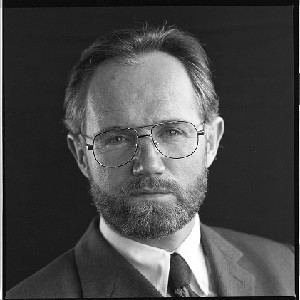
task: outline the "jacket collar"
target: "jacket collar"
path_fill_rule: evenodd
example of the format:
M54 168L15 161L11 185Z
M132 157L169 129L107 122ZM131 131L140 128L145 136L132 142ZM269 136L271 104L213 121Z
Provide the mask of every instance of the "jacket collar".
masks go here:
M213 229L201 223L201 240L204 251L207 257L212 270L213 279L218 295L223 296L249 296L254 295L254 288L255 276L243 268L238 262L243 257L243 253L232 245Z
M95 218L86 232L76 245L75 252L76 261L84 298L99 298L120 297L124 298L131 297L158 297L162 296L150 283L144 276L140 273L107 242L99 231L99 218Z
M140 273L107 242L99 231L99 218L95 218L82 238L80 239L75 248L75 255L84 298L119 297L160 297L162 296L144 276ZM236 248L214 230L206 225L201 224L201 241L212 271L213 279L218 296L250 296L254 294L254 284L255 280L254 276L237 263L243 255L241 251Z

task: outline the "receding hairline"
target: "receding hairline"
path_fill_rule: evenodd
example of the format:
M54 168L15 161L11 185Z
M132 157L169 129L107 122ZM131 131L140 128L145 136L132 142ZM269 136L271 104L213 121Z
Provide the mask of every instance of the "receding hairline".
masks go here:
M180 65L185 71L185 73L189 79L192 85L192 81L188 73L188 71L185 65L175 56L167 52L159 50L152 50L146 52L135 54L128 57L116 57L107 59L104 61L100 62L94 70L89 79L87 86L87 93L89 90L90 86L95 78L97 72L98 74L101 73L101 68L104 67L104 68L109 65L124 66L134 66L139 65L144 63L143 58L147 56L152 56L153 54L157 54L162 55L162 59L166 58L177 63L178 67Z
M65 97L65 104L66 112L64 122L68 130L75 134L79 132L82 125L85 121L84 119L86 103L86 97L89 85L94 74L101 64L113 60L118 60L122 63L134 63L134 57L156 51L164 52L182 62L194 87L199 103L200 112L208 122L218 115L218 110L219 100L214 88L209 67L209 61L201 43L194 35L179 29L175 26L167 26L165 25L156 27L151 25L141 28L130 28L122 30L116 30L95 40L90 46L83 51L79 61L74 66L70 75Z
M120 65L124 67L129 66L129 67L143 65L145 62L143 58L157 54L159 55L154 64L158 64L159 62L157 59L164 60L168 60L168 68L174 68L173 75L169 77L176 77L175 74L182 76L183 73L185 77L193 91L193 96L198 107L197 97L198 98L197 94L194 89L193 83L189 75L186 67L178 58L171 54L167 52L159 50L153 50L141 53L140 53L130 57L119 57L111 58L99 63L92 75L87 86L84 101L87 109L89 103L93 106L96 101L102 101L101 98L89 97L91 90L97 86L96 78L99 74L101 81L101 74L105 74L107 70L106 67L114 66L116 72ZM106 79L108 83L112 78L113 80L114 73L113 71ZM87 103L89 98L92 102ZM145 63L149 65L149 61ZM86 117L86 110L85 115Z

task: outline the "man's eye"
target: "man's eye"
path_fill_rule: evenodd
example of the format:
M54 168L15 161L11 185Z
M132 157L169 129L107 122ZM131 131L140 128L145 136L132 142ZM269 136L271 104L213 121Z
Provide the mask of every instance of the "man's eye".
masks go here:
M126 138L122 136L114 136L116 137L112 137L106 140L106 144L109 145L120 144L126 142Z
M164 134L168 136L172 136L181 135L183 134L181 130L177 129L168 129L164 131Z

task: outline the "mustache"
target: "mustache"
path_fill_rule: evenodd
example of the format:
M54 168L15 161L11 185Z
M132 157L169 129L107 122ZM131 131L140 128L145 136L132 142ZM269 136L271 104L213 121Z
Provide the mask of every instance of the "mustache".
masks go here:
M132 192L141 190L142 189L148 189L153 191L158 190L162 190L162 189L172 193L176 194L180 193L182 188L180 186L176 181L170 179L166 179L160 178L156 176L143 176L132 180L121 188L121 193L127 196L131 194Z

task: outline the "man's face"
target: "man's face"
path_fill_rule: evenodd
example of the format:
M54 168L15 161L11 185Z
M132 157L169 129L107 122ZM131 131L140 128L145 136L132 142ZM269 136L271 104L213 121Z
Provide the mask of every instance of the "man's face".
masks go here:
M87 176L91 185L91 191L95 205L108 224L115 230L126 236L141 238L159 238L175 232L188 223L199 209L206 190L206 180L207 174L206 163L205 136L199 136L198 148L193 155L182 159L172 159L162 156L155 148L150 137L140 139L138 151L132 161L123 166L115 168L104 167L97 163L91 151L87 151ZM191 122L200 130L203 126L197 107L192 84L182 64L175 58L165 53L159 52L152 52L138 57L135 63L129 64L119 61L108 61L99 66L90 84L88 95L86 119L86 134L92 137L110 127L140 127L167 121L179 120ZM139 135L150 134L149 128L138 129Z

